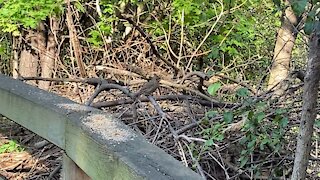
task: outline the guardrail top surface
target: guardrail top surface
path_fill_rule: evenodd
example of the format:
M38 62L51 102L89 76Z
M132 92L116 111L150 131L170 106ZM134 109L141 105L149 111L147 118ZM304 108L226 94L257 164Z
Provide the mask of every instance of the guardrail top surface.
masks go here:
M42 90L6 76L0 74L0 113L53 143L65 150L65 152L77 165L93 179L179 179L183 180L192 179L202 179L199 175L184 166L179 162L159 148L147 142L142 136L138 135L120 121L97 109L78 104L72 101L54 94Z

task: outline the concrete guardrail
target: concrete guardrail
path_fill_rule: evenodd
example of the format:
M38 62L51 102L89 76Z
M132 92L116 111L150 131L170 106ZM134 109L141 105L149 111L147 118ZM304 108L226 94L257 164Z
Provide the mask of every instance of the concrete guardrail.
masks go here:
M0 74L0 113L51 142L65 151L63 166L64 168L63 173L64 179L83 179L106 180L111 179L116 180L127 179L131 180L136 179L166 179L185 180L202 179L199 175L189 169L159 148L149 143L141 136L137 134L127 126L110 115L97 109L78 104L72 101L29 85L22 82ZM73 167L79 167L85 173L72 172Z

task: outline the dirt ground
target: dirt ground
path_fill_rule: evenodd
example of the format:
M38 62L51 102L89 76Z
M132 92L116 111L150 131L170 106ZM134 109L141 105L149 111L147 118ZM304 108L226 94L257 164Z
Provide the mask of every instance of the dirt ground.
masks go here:
M4 117L0 115L0 152L3 151L5 152L0 153L0 179L17 180L30 180L35 179L39 180L44 179L49 179L56 180L60 179L60 173L62 162L62 155L63 151L56 146L48 142L42 138L37 135Z

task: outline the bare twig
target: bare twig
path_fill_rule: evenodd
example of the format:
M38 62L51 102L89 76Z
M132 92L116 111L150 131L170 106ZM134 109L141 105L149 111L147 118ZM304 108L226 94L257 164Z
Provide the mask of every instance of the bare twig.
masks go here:
M198 120L200 121L189 123L191 124L186 125L181 128L177 130L176 131L176 132L178 135L184 133L184 132L189 130L199 125L202 121L203 120ZM212 121L217 120L223 118L222 116L219 116L215 117L209 120Z
M79 39L77 36L77 32L73 21L71 9L71 5L70 0L65 0L66 6L66 10L67 10L66 14L66 18L67 24L69 31L70 40L73 50L76 61L79 68L80 75L81 77L85 77L86 76L85 63L83 62L81 48Z
M215 27L220 20L223 14L224 8L223 3L221 1L217 1L220 3L221 7L221 11L213 25L211 27L209 31L205 36L201 42L193 53L191 58L190 58L186 67L186 70L188 70L191 64L193 58L196 53L197 55L197 53L203 44L209 36L213 31Z
M96 86L99 84L106 83L112 83L116 84L116 83L120 85L124 85L123 81L118 83L113 80L109 79L93 78L52 78L34 77L25 77L19 76L18 79L22 81L35 80L47 81L62 82L72 82L85 83Z
M191 158L195 164L199 173L200 173L201 177L205 180L207 179L203 170L200 164L199 165L199 161L195 158L194 159L193 154L191 150L187 144L185 142L185 144L187 148Z
M96 70L100 70L105 72L112 73L120 75L124 75L132 77L141 77L141 75L128 71L114 68L105 66L95 66L96 68Z
M169 121L168 120L168 119L172 119L172 117L171 117L162 110L160 106L155 100L152 96L148 96L148 100L149 99L151 103L157 111L159 115L160 115L163 120L167 120L166 121L168 124L169 129L174 138L176 139L178 138L178 134L176 132L172 127Z
M225 103L222 102L216 103L206 100L200 99L192 96L186 95L164 95L162 96L154 96L154 97L156 101L171 100L175 101L182 100L188 100L193 101L202 105L210 107L218 107L231 108L237 104ZM116 106L124 104L131 104L135 101L132 99L121 99L119 100L93 103L92 106L96 108L109 107ZM146 102L150 100L146 97L141 97L140 96L139 101L144 102Z
M225 174L227 180L231 179L230 178L230 177L226 169L223 161L219 162L221 161L217 161L219 160L209 152L210 153L208 153L211 158L222 168ZM222 159L221 155L219 155L220 159Z
M219 101L214 99L199 91L188 87L188 86L175 83L168 81L162 80L160 83L164 85L165 85L177 88L178 89L184 89L182 90L188 91L202 98L211 102L212 103L217 104L221 103ZM220 105L225 105L225 107L235 106L237 104L223 103Z
M188 78L194 75L198 76L199 77L204 79L208 79L207 73L206 75L204 72L197 71L193 71L191 72L190 72L183 77L179 83L180 84L181 84Z
M97 87L94 93L90 98L85 104L86 105L90 106L94 99L95 98L97 97L100 92L105 91L112 89L117 89L121 91L128 96L132 98L134 98L134 94L132 93L126 88L117 84L104 83L98 86Z
M57 167L55 167L53 171L49 174L48 179L52 179L55 174L58 173L62 166L61 162Z
M166 59L163 58L158 51L156 47L153 43L153 42L150 38L148 34L142 30L142 28L137 25L133 20L128 17L126 17L120 13L118 13L117 16L121 19L123 19L127 21L137 29L140 33L146 40L149 44L152 50L152 51L156 56L156 57L160 59L175 70L177 72L181 71L180 70L179 68Z

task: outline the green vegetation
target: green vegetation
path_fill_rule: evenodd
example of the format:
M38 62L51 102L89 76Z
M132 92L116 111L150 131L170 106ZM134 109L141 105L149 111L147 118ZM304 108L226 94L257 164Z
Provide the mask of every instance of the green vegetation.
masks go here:
M12 140L8 141L8 142L1 145L0 146L0 154L3 153L19 152L25 151L23 150L25 149L18 144L17 143L16 141Z
M297 79L293 72L305 69L308 49L309 36L318 26L320 4L316 1L298 0L287 1L273 0L166 0L101 0L95 1L89 0L71 1L53 0L16 0L8 1L0 0L0 26L2 38L0 40L0 71L7 74L15 74L14 63L22 58L14 59L26 51L42 63L41 57L48 56L55 60L51 69L53 73L52 77L72 78L81 76L81 61L89 77L110 78L134 91L136 87L130 87L132 80L149 78L154 74L160 75L163 82L160 95L181 94L189 97L178 105L188 110L179 112L181 117L177 115L172 123L173 128L164 122L169 128L164 127L163 121L144 121L151 113L141 113L126 122L137 129L155 144L161 147L178 147L170 152L175 158L182 160L200 174L204 175L208 178L227 179L229 174L240 178L240 174L248 178L261 176L271 178L290 177L289 168L281 161L294 153L298 123L296 122L300 117L302 102L302 82ZM276 58L277 46L286 49L278 40L284 37L282 30L288 30L292 27L293 50L287 53L291 55L287 60L288 68L284 70L288 77L276 86L284 89L283 93L275 98L273 88L268 88L268 79ZM174 134L172 129L179 130L192 123L196 124L194 129L188 129L177 135L169 143L165 144L169 136L160 133ZM291 9L293 16L297 18L297 25L287 23L286 14ZM8 146L18 149L13 143L0 146L0 150L8 151ZM89 92L85 87L76 88L77 96L83 92ZM43 78L42 66L33 73ZM218 168L220 173L213 174L213 168L207 165L212 164ZM209 102L199 108L198 99ZM118 99L119 95L111 96L107 99ZM83 97L79 96L76 100L83 101ZM168 105L168 113L173 108ZM317 128L320 121L316 121ZM66 21L71 17L71 22ZM53 51L48 50L53 47Z
M0 5L1 9L0 10L0 27L3 32L7 32L11 33L16 36L20 34L20 28L36 28L39 22L45 20L49 16L59 12L61 12L62 4L62 0L32 0L28 1L20 0L13 0L9 1L5 0L1 0Z

